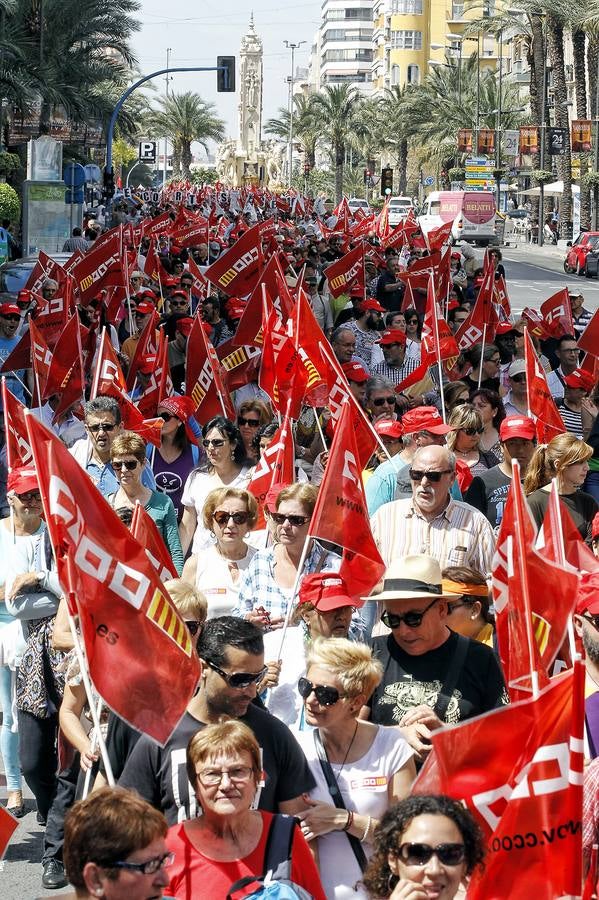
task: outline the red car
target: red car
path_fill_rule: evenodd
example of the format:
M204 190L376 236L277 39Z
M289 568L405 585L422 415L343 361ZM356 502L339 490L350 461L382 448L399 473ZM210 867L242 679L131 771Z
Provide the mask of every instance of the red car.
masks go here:
M567 274L572 274L583 275L588 274L586 268L586 260L587 256L590 252L599 251L599 231L593 231L591 232L582 232L573 243L569 245L567 255L563 265L564 269Z

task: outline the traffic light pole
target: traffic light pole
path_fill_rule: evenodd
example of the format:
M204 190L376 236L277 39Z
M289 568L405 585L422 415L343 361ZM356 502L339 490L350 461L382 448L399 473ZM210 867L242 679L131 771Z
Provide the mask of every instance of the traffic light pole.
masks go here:
M140 79L128 88L121 96L117 102L114 109L108 126L107 135L106 163L104 171L105 179L107 175L113 174L112 149L116 121L119 113L124 103L131 94L139 87L146 82L161 75L184 72L202 72L211 71L222 72L225 83L225 90L228 90L229 66L212 66L210 67L191 67L162 69L154 72ZM106 206L109 214L112 203L112 196L107 198Z

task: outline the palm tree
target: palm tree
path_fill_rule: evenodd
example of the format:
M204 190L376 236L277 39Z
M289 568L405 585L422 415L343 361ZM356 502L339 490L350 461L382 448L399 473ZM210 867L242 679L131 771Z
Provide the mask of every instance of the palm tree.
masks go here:
M293 99L294 104L293 131L294 138L302 144L305 154L305 162L313 169L315 165L315 158L317 141L320 131L313 111L313 99L314 95L306 96L302 94L296 94ZM290 116L288 108L280 107L278 111L278 118L271 118L264 124L264 132L283 141L289 141L290 123Z
M410 86L394 86L386 89L384 94L379 100L380 111L383 124L384 146L395 148L395 153L399 175L398 192L402 195L407 192L407 176L409 141L415 133L415 124L408 113L410 94L416 89Z
M340 85L326 85L321 93L313 95L312 102L313 111L318 123L323 138L328 146L331 158L335 168L335 187L336 201L340 202L343 191L343 173L345 162L346 150L352 134L355 117L362 100L361 94L356 87L346 84Z
M190 175L190 165L192 160L191 143L196 140L207 150L207 140L220 141L224 139L225 133L224 121L216 115L214 104L205 101L197 94L189 91L181 94L173 94L160 100L161 108L150 111L145 123L153 136L167 135L173 145L173 175L182 174L187 179Z

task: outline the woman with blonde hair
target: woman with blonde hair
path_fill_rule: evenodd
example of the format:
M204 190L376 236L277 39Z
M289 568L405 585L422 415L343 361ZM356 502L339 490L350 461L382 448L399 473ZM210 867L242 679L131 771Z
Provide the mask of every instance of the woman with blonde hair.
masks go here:
M187 773L202 812L200 816L172 826L167 834L167 846L174 854L168 896L182 900L194 897L209 897L213 900L224 900L230 894L237 893L233 886L242 879L259 880L269 869L268 851L269 839L276 832L290 835L283 845L291 847L289 880L305 889L306 895L319 900L325 900L315 863L304 838L294 819L252 808L262 777L261 748L249 727L236 719L217 724L208 725L192 736L187 748Z
M446 440L447 447L455 454L457 459L468 465L473 476L481 474L499 463L499 459L491 452L486 452L480 449L480 441L484 431L484 425L480 414L471 403L466 403L454 408L449 418L448 424L452 429L448 434Z
M246 543L245 538L257 523L258 511L256 499L247 491L239 488L222 487L208 493L202 512L202 520L205 528L215 536L216 542L198 554L194 554L186 561L182 576L184 580L194 585L204 593L208 602L208 612L211 617L230 614L238 599L240 582L256 551Z
M306 722L313 729L297 735L317 785L306 797L306 808L300 815L303 832L308 841L316 841L323 885L327 898L337 900L366 897L359 883L371 852L375 828L387 809L408 794L415 775L413 751L397 731L358 719L360 711L382 678L382 666L368 646L341 638L316 639L308 652L306 676L299 679L298 690L303 699Z
M589 469L588 461L593 454L593 448L570 433L556 435L548 444L539 444L528 466L524 483L524 489L529 507L537 526L541 526L548 503L552 479L556 478L560 497L568 510L583 539L591 544L591 527L593 519L598 510L597 502L591 495L579 490L584 482Z

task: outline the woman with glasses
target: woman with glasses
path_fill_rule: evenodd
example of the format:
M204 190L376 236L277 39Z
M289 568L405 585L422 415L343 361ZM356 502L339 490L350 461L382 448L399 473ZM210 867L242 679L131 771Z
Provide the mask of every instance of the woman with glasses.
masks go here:
M255 439L261 428L272 422L273 417L272 412L265 402L258 399L251 399L241 403L238 410L237 423L243 442L247 458L253 463L257 462L259 455L256 451L255 444Z
M460 378L468 385L471 392L483 387L499 393L500 387L500 375L501 356L498 348L493 344L476 344L465 351L464 356L472 367L470 373Z
M473 392L470 398L472 405L480 414L484 430L479 443L479 449L487 453L492 453L500 463L504 457L499 436L499 427L506 415L502 399L497 392L482 388Z
M211 618L229 614L237 604L241 579L256 551L246 543L245 539L256 523L258 515L257 503L253 495L242 489L229 487L215 489L208 494L202 512L202 520L205 528L214 534L215 542L200 553L191 555L185 563L182 578L195 586L207 597L208 613Z
M156 480L156 488L170 497L176 510L178 522L182 517L184 508L182 502L183 487L190 472L200 461L200 452L197 445L199 438L199 427L193 418L194 404L190 397L172 396L164 399L158 406L157 416L163 420L160 448L152 445L150 453L150 466ZM197 437L194 428L198 431Z
M325 900L316 865L305 840L294 819L252 808L256 797L260 794L262 767L261 749L252 731L243 722L231 720L206 726L192 737L187 748L187 773L202 812L200 816L172 826L168 832L167 845L174 853L174 864L170 870L169 896L182 900L205 897L214 900L224 900L230 894L238 895L234 887L242 879L250 879L251 885L271 868L276 868L276 861L269 859L268 846L280 843L273 838L284 829L284 863L289 858L287 849L290 845L290 870L287 877L316 900Z
M489 587L485 578L481 573L471 568L454 566L444 569L442 573L443 580L442 584L444 593L459 595L455 598L447 601L447 625L453 631L481 642L494 648L494 618L490 610Z
M117 492L107 495L107 500L114 509L125 507L134 508L137 502L141 503L154 521L162 537L178 573L182 571L184 559L180 542L175 509L169 497L157 490L150 490L141 483L141 473L146 461L146 450L144 441L134 432L122 432L113 440L110 450L112 467L116 475L119 486Z
M333 637L315 641L308 652L306 676L299 679L298 690L303 699L305 719L311 730L299 733L298 737L317 785L306 798L306 808L300 815L303 834L309 842L315 841L324 889L329 900L366 896L359 883L371 852L375 830L381 817L390 806L407 795L415 776L413 751L395 729L389 729L358 718L360 711L382 678L382 666L367 645Z
M222 416L215 416L202 427L202 445L206 454L206 462L192 470L185 483L181 500L184 508L179 529L183 553L186 554L191 543L193 553L197 553L213 544L215 539L202 522L202 512L208 493L219 487L246 488L250 477L250 467L246 457L246 452L238 427Z
M273 546L257 552L253 557L241 583L238 602L232 614L242 616L265 630L282 626L288 607L294 601L294 588L298 579L298 571L303 558L302 575L322 571L338 571L341 561L340 556L325 549L316 540L309 540L304 554L310 521L319 491L314 485L295 483L281 489L273 503L264 504L267 523L274 540Z
M593 454L593 448L568 432L555 436L548 444L539 444L527 468L524 486L527 502L537 526L541 526L548 505L552 479L557 479L559 496L567 508L583 539L590 545L592 540L592 522L599 508L595 498L581 490L589 470L589 460Z
M75 805L66 816L65 827L64 862L68 881L75 889L74 897L78 900L110 900L160 900L169 882L168 868L173 864L173 855L166 846L167 824L163 815L135 793L121 788L104 787Z
M483 834L471 814L459 802L444 796L420 795L404 799L385 813L374 835L374 853L364 878L364 882L370 898L414 899L434 896L438 900L453 900L466 879L480 867L484 860L485 846Z
M469 402L469 386L464 382L460 380L453 382L448 382L443 389L445 407L447 414L451 413L455 407Z
M446 439L447 447L455 454L457 459L465 463L469 468L473 476L480 474L499 463L499 459L492 453L483 452L479 446L481 438L484 432L484 427L480 413L470 404L463 404L454 408L449 418L448 424L452 430L448 434Z

